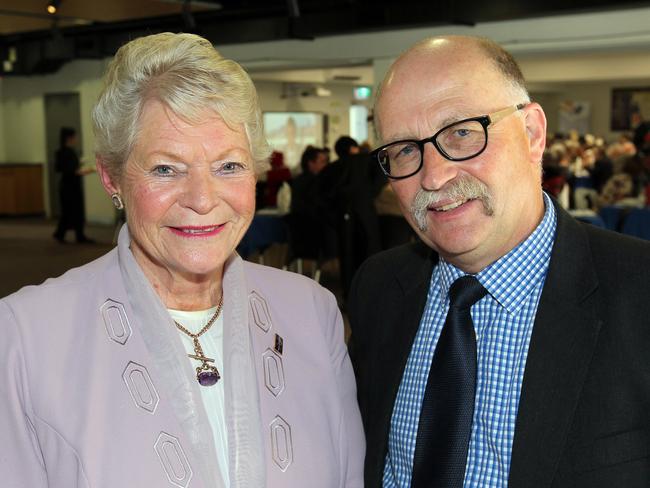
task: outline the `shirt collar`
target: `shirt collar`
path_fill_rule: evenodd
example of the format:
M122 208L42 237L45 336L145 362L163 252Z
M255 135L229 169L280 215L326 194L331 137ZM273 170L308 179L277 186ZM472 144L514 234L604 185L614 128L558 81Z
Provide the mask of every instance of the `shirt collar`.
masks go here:
M547 194L543 192L545 208L543 219L529 237L505 255L479 272L476 276L479 281L496 301L510 313L514 313L521 307L532 290L545 278L548 267L556 230L557 218L554 206ZM467 274L441 258L438 266L440 274L442 299L446 299L451 284L460 277Z

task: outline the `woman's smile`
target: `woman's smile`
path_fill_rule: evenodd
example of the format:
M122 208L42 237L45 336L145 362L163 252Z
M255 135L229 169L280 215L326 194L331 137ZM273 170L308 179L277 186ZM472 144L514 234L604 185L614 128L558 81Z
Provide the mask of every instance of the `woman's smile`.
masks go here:
M169 229L175 234L185 238L198 238L211 237L219 234L224 228L226 224L217 224L219 225L203 226L168 226Z

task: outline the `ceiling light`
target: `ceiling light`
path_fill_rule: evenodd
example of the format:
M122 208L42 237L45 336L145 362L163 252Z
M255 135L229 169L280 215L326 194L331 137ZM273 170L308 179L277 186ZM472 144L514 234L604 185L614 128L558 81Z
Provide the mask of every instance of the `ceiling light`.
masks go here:
M50 0L47 5L46 8L47 12L52 15L56 13L60 5L61 1L62 0Z

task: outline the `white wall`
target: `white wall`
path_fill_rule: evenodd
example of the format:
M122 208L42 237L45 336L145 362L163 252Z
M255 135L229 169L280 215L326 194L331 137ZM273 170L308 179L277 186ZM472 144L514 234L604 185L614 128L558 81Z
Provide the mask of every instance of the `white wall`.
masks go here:
M645 79L606 81L579 83L558 83L533 86L531 90L531 95L533 99L541 104L547 115L549 132L554 132L558 130L558 120L560 103L566 100L577 101L588 101L591 106L590 129L592 133L604 137L608 142L616 139L621 132L610 130L611 98L612 89L630 87L650 87L650 78ZM647 118L650 114L644 114Z
M80 97L82 147L81 152L82 163L94 165L94 141L90 116L91 110L101 88L101 78L105 65L104 61L79 60L65 65L60 71L52 75L28 77L7 77L3 79L1 111L3 120L4 152L0 161L7 162L33 163L45 165L47 160L44 98L46 94L68 92L78 92ZM84 180L87 218L89 222L112 223L114 216L114 210L100 183L96 174L87 175ZM43 175L44 199L47 213L49 214L49 188L45 171Z

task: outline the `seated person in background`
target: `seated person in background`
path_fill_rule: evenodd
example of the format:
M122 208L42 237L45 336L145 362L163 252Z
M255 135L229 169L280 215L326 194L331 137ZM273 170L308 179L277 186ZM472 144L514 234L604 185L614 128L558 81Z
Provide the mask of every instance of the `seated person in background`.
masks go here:
M600 193L607 180L613 175L613 166L612 162L606 154L604 147L602 145L593 147L595 161L590 171L592 179L593 186L597 193Z
M599 197L599 204L601 207L615 205L629 207L635 207L639 206L638 200L637 196L632 193L634 187L632 178L629 174L623 173L618 173L610 178L605 184Z
M320 148L312 146L308 146L303 153L301 159L301 172L293 181L291 185L292 190L291 207L291 213L294 215L299 215L316 219L319 218L322 208L322 204L319 198L317 176L327 165L327 157L324 151Z
M596 208L598 195L593 185L592 172L595 161L595 154L593 148L581 145L579 155L576 159L573 168L573 173L570 182L573 192L573 203L572 208L578 210L592 210Z
M555 197L563 208L569 209L571 201L570 188L567 182L568 167L559 163L564 154L560 151L548 148L543 152L542 165L542 187L546 192Z
M277 193L283 182L291 182L292 176L290 170L284 163L284 157L282 153L275 150L271 155L270 162L271 167L266 173L266 182L264 192L264 205L267 207L275 207L277 203Z
M291 253L296 257L312 259L325 259L336 256L336 232L334 227L326 218L326 205L321 196L319 189L319 174L327 165L327 154L323 149L312 146L308 146L303 153L301 159L301 173L293 179L291 186L291 208L290 213L287 217L291 233L290 237Z
M605 184L599 197L599 203L600 207L615 205L622 207L639 208L645 206L645 187L647 183L647 178L640 157L636 155L624 161L623 171L612 176Z
M630 136L624 133L622 133L614 143L610 144L606 151L607 157L612 161L614 173L620 173L622 170L626 160L637 153L637 148L632 142Z
M563 208L568 209L569 207L569 187L566 181L566 169L558 165L548 164L543 166L542 183L542 188L550 195L556 198Z
M93 114L98 172L116 208L124 208L128 218L120 233L118 246L103 257L38 286L29 286L0 301L0 477L2 488L157 488L168 487L361 488L364 441L353 373L343 338L343 322L333 295L314 282L299 275L242 261L235 249L253 219L256 176L266 169L269 152L254 84L240 65L221 56L209 41L196 35L163 33L134 40L120 48L108 68L103 89Z

